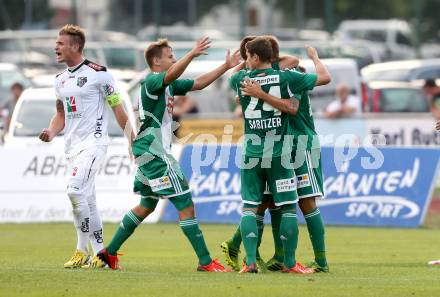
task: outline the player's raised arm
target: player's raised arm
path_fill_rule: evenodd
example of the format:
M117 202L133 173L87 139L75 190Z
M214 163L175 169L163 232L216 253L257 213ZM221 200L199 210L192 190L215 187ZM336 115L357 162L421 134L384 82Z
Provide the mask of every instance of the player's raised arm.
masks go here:
M287 99L280 98L272 95L263 91L260 85L256 82L248 79L241 82L241 89L242 95L255 97L261 99L282 112L294 115L298 112L299 104L299 100L294 97Z
M193 86L191 90L192 91L196 90L200 90L206 87L222 75L228 70L238 65L240 60L240 53L238 49L231 55L228 49L225 61L223 64L211 71L196 78Z
M315 85L317 86L324 85L328 84L331 80L331 77L327 69L323 63L321 61L315 48L310 46L306 46L307 50L308 57L314 62L317 78Z
M193 59L201 55L207 55L206 51L210 46L211 42L208 37L204 37L196 42L196 44L193 49L171 66L167 71L163 81L164 85L168 85L170 84L182 75L182 74ZM171 50L168 54L172 55Z
M65 125L65 116L63 103L60 99L56 99L56 113L52 118L51 120L48 128L43 129L38 138L44 142L49 142L63 130Z

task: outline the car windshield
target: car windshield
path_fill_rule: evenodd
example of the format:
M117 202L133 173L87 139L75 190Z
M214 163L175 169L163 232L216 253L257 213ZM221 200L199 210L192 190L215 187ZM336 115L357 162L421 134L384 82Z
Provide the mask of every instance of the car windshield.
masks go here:
M428 102L422 91L418 89L398 88L394 88L392 89L386 89L382 90L381 94L380 103L380 110L383 112L429 112Z
M368 40L376 42L385 42L386 40L386 31L384 30L348 30L349 35L353 38L356 39L361 39Z
M117 48L103 47L103 51L107 62L107 66L112 68L129 69L137 69L136 58L136 50L133 48Z
M391 69L387 70L383 70L373 71L363 76L364 80L368 82L371 81L409 81L410 70L408 69Z
M37 137L41 131L43 129L47 127L53 115L55 114L56 110L54 101L50 100L25 100L22 104L17 117L16 125L14 131L14 136L29 137ZM111 113L108 129L110 137L124 137L123 132L117 123L112 111ZM124 101L124 107L127 111L127 108Z

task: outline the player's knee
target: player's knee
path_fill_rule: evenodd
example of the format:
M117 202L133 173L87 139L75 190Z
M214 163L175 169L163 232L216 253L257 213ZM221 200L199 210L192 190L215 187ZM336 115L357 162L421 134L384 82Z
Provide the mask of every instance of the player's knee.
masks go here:
M281 210L283 214L290 213L291 213L295 214L296 212L296 204L294 203L290 203L292 204L286 204L281 206Z
M250 204L248 203L244 203L243 206L243 212L246 211L250 211L256 214L258 211L259 206L257 205Z
M309 198L300 199L298 203L298 204L302 212L302 213L307 214L314 210L317 206L316 205L315 197L311 197Z
M69 198L71 202L72 208L74 214L79 214L90 209L88 204L85 196L81 194L77 194L79 193L72 191L67 193Z
M139 205L135 207L132 209L132 211L143 220L144 219L153 212L155 208L154 209L155 205L153 208L149 208L142 205Z
M173 203L173 204L179 212L179 213L185 210L186 211L191 211L191 208L194 213L194 205L190 193L186 194L170 198L169 199L170 202Z

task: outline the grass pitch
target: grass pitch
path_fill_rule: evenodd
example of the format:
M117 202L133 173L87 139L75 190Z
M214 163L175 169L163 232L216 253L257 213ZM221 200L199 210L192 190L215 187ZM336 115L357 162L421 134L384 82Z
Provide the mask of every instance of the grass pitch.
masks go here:
M188 296L194 297L237 296L353 296L357 297L370 296L440 296L440 267L427 267L426 262L440 257L440 231L424 229L380 229L327 227L328 256L331 270L330 274L298 275L286 275L279 273L272 273L252 275L201 273L195 271L197 262L196 258L177 224L142 225L128 241L121 251L125 254L121 261L125 271L98 270L92 271L63 269L62 265L72 254L76 236L72 224L0 224L0 297L17 296ZM217 257L224 263L220 250L219 244L233 233L235 225L201 225L213 257ZM297 259L305 263L313 258L306 228L302 227ZM269 258L273 250L270 226L266 226L261 251L265 259ZM117 225L105 225L106 241L110 239Z

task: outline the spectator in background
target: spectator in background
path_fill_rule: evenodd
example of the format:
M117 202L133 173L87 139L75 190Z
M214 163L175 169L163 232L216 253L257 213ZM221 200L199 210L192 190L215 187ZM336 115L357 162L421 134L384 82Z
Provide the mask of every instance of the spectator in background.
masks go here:
M430 104L431 111L433 115L436 120L440 120L440 87L435 83L437 82L433 79L427 79L424 84L423 89L429 100Z
M196 101L194 100L190 97L186 95L184 96L175 96L173 109L172 118L173 116L173 121L178 122L180 122L181 118L186 114L195 114L199 112L199 110ZM180 132L180 128L177 128L174 133L177 135L175 136L181 137Z
M11 85L10 89L11 95L9 99L0 107L1 114L4 115L4 127L5 131L8 131L11 118L17 102L24 89L23 85L17 82Z
M359 98L354 95L350 95L350 89L347 85L343 84L339 84L336 88L336 94L338 98L330 103L326 108L325 113L326 118L336 118L349 117L360 113L360 102Z
M173 110L173 120L175 121L179 121L183 115L188 114L194 114L199 112L197 104L191 97L187 96L176 96L175 98Z

